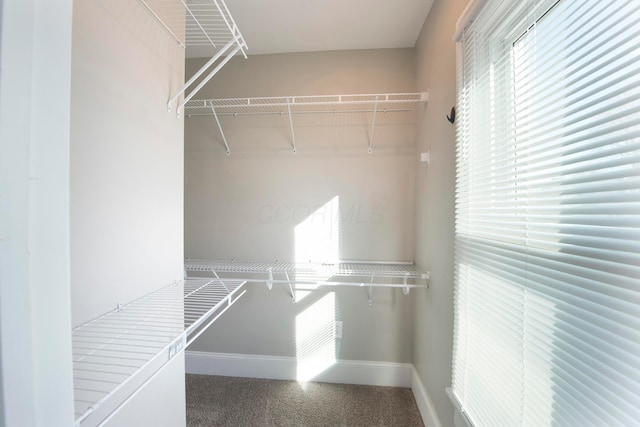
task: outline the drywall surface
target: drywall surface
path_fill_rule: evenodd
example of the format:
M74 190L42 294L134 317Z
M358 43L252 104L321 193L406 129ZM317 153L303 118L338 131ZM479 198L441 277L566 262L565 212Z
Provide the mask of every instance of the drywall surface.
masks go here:
M167 112L166 102L184 80L184 52L176 42L139 2L130 0L74 1L71 101L71 276L72 322L77 325L115 308L118 302L126 303L181 278L183 259L183 120ZM169 370L158 375L158 383L169 384L161 389L150 387L141 392L141 400L135 399L125 409L128 419L144 419L151 410L154 419L181 420L171 425L185 425L184 398L176 398L169 405L165 395L184 396L183 367L180 363L177 373Z
M16 426L73 425L73 403L70 305L69 244L69 145L72 1L25 0L0 0L0 170L0 389L0 426Z
M314 261L351 260L414 261L415 113L394 115L381 112L377 115L372 154L367 153L371 128L371 113L293 115L296 150L295 154L287 115L221 117L221 123L231 150L228 156L213 116L185 118L185 254L190 257ZM369 308L366 289L317 290L293 305L286 285L267 293L263 285L250 285L248 294L194 344L194 350L295 357L300 351L305 316L317 309L318 322L333 322L339 315L344 323L343 337L336 345L336 356L341 359L410 362L412 353L411 298L395 290L375 290L373 306ZM251 56L247 59L234 58L197 97L255 97L397 92L413 92L415 88L413 49L396 49ZM193 73L203 60L187 60L187 74Z
M150 380L129 403L121 408L116 414L103 424L106 427L134 427L143 426L166 427L178 427L186 425L185 409L186 405L185 396L185 352L180 352L162 368L162 372Z
M77 325L115 308L118 302L127 302L182 278L183 233L183 120L167 112L166 103L183 81L183 51L168 33L139 2L126 0L103 2L75 2L73 36L71 144L71 259L73 324Z
M435 0L416 46L416 76L419 90L430 89L430 102L425 112L418 120L418 152L431 151L431 164L418 164L416 191L416 260L431 271L431 286L429 290L416 292L414 354L414 364L433 402L442 426L453 426L453 408L444 390L450 385L453 326L453 262L455 167L455 128L445 118L456 101L456 88L455 45L452 40L456 21L466 5L466 0Z

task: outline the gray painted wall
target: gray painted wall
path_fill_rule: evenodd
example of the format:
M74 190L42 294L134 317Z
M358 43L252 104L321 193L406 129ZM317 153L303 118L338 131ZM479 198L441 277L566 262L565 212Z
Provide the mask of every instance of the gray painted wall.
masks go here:
M185 393L185 376L184 371L185 359L184 352L177 355L163 367L162 373L150 380L133 399L104 424L104 427L124 427L128 426L135 427L143 426L164 427L177 427L185 424L185 415L184 410L186 406ZM183 408L178 410L175 408Z
M371 120L367 114L293 116L298 153L293 155L287 118L278 116L242 117L224 117L221 122L233 154L227 156L213 117L192 117L185 120L185 254L190 257L283 260L319 258L320 239L310 239L300 224L305 222L318 229L339 228L339 259L414 261L415 114L392 116L379 113L374 136L374 153L367 153ZM412 357L412 295L406 297L398 290L375 290L373 307L369 307L365 289L318 290L298 303L292 304L286 287L277 287L269 293L262 285L251 285L246 296L209 329L193 346L193 350L283 356L295 356L300 353L300 339L296 337L296 321L319 304L332 300L327 316L344 321L344 337L336 346L338 359L400 362L410 362ZM395 92L412 92L415 88L413 49L377 50L251 56L247 59L235 58L196 97L247 97ZM186 73L192 74L204 61L188 59ZM339 220L333 219L327 204L339 203Z
M445 388L450 386L453 325L453 252L454 230L455 140L454 127L445 118L456 101L455 45L452 40L457 19L466 5L467 0L435 0L416 46L417 83L420 90L430 87L430 101L426 111L419 119L418 134L418 151L431 150L431 165L418 165L416 192L416 261L431 270L431 286L429 291L416 292L414 350L413 362L422 381L432 398L438 415L443 426L453 426L453 408L445 392Z
M74 1L71 101L71 274L72 322L77 325L115 308L118 302L127 302L182 278L183 249L183 120L167 112L166 102L184 80L184 51L139 2L128 0ZM166 425L179 426L185 424L184 388L184 365L179 358L153 380L163 388L147 387L126 406L111 425Z
M167 112L166 102L183 82L184 51L168 33L139 2L125 0L103 2L74 2L71 120L71 233L72 323L77 325L115 308L118 302L127 302L182 278L183 236L183 119Z

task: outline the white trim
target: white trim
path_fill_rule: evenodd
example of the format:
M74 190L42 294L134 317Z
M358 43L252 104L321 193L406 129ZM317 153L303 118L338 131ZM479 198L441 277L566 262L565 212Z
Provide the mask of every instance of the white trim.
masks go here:
M69 181L71 73L73 6L72 0L0 0L1 15L0 30L0 191L0 386L0 425L17 426L72 425L74 420L71 336Z
M215 375L290 380L297 380L296 370L297 364L297 359L293 357L286 357L259 355L252 355L186 351L186 372L192 374ZM403 387L412 387L412 377L413 365L406 363L397 363L345 360L339 360L334 364L312 379L313 381L364 385Z
M471 22L473 22L481 9L485 4L488 0L470 0L468 4L458 19L456 23L456 30L453 37L453 41L456 43L460 41L462 37L464 30L468 27Z
M415 367L412 367L412 375L411 388L425 427L442 427L441 423L437 415L434 404L430 396L421 380Z
M455 427L474 427L472 423L463 409L461 404L454 394L452 388L447 388L446 393L452 403L454 407L454 423Z

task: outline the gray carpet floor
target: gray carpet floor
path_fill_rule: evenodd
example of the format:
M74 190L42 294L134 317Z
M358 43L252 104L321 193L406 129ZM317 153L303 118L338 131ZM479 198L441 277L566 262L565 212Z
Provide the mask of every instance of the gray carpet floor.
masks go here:
M264 427L268 426L315 427L325 426L330 427L381 427L385 426L404 427L416 427L423 426L411 389L403 388L317 383L311 382L303 384L293 381L286 381L229 377L194 375L189 374L186 378L187 423L188 427L203 426L239 426Z

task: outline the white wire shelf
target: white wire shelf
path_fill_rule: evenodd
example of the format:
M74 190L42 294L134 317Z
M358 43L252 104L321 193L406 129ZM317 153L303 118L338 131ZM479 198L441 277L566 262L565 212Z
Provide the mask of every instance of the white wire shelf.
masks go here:
M158 373L164 365L180 351L187 346L244 294L243 281L234 279L222 280L202 278L189 278L156 291L75 328L72 332L75 412L76 426L95 426L105 421L116 411L141 387Z
M401 288L406 295L411 288L428 288L429 284L430 273L416 267L413 263L405 262L365 262L361 261L332 263L304 263L273 261L245 261L227 260L185 259L185 271L195 273L210 273L216 278L222 279L229 275L236 277L240 276L243 281L265 283L270 290L274 284L284 284L288 285L293 302L295 302L294 286L302 285L319 286L334 286L363 287L367 289L370 305L372 305L372 298L373 288Z
M322 95L312 96L294 96L272 97L213 99L191 100L185 106L185 115L190 116L237 115L289 114L289 107L292 114L309 114L347 112L373 112L375 108L379 112L405 112L414 110L417 104L428 100L428 93L387 93L383 94Z
M327 114L364 113L371 114L371 127L368 148L370 154L373 150L373 137L378 113L407 113L415 111L417 105L428 101L428 92L414 93L353 94L345 95L326 95L271 97L214 99L190 100L183 105L186 116L214 116L228 155L230 148L220 122L220 117L227 116L267 115L288 116L293 152L297 152L293 116L301 114Z
M223 0L139 0L159 22L176 40L183 47L208 47L207 51L211 53L212 58L197 72L188 81L168 102L168 108L170 112L173 105L197 79L215 64L218 63L189 94L179 101L176 110L178 116L187 102L235 55L241 54L246 58L247 45L228 8Z
M139 0L174 38L182 47L193 46L209 46L213 48L220 48L237 37L243 39L227 7L223 0Z

